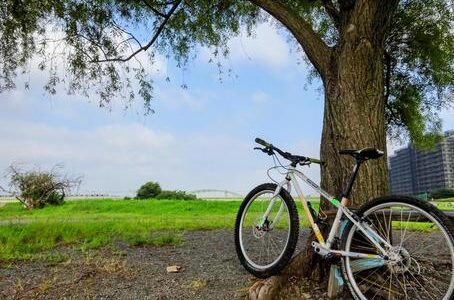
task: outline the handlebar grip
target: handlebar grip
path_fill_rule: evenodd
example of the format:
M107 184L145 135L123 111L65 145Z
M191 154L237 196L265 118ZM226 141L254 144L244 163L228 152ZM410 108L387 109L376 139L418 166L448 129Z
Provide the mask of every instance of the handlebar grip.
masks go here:
M309 161L312 163L316 163L322 165L324 164L324 162L318 159L310 158L309 157Z
M272 145L263 140L259 138L257 138L256 137L255 142L267 148L272 148Z

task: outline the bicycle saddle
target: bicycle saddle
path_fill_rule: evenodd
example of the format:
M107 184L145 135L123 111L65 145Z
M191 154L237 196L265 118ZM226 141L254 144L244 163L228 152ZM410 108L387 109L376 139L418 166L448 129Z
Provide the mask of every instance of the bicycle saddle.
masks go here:
M372 159L376 159L384 155L384 152L378 149L374 148L363 148L365 149L357 150L341 150L340 149L339 154L344 155L350 155L357 159L364 160Z

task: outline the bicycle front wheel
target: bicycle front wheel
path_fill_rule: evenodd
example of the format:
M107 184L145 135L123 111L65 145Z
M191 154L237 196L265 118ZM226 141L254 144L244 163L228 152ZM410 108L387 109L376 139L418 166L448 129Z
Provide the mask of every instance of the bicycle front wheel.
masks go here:
M453 299L454 281L454 249L453 226L450 220L433 205L408 197L387 196L372 201L366 204L358 211L358 215L364 219L378 235L391 246L386 249L387 255L382 258L361 258L343 257L343 273L349 287L355 299L419 299L448 300ZM345 251L369 254L381 254L357 227L350 222L344 229L342 247Z
M298 215L295 204L292 198L286 190L282 189L279 194L274 197L273 196L278 185L269 183L258 186L248 194L242 203L237 216L235 230L235 243L237 254L242 265L251 273L260 278L266 278L280 272L288 263L292 256L296 246L298 237L299 225Z

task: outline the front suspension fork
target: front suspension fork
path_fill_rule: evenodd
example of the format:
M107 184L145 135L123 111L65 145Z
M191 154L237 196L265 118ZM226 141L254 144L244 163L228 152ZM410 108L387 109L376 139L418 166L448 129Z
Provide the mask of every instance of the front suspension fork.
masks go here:
M276 200L276 198L280 193L282 189L285 185L287 186L287 190L290 194L291 190L290 179L285 179L287 180L282 181L277 187L265 212L261 219L260 218L259 226L262 227L268 218L275 204ZM275 223L278 223L279 219L280 219L285 208L285 204L286 203L282 202L276 215L272 221L269 226L269 229L273 229Z

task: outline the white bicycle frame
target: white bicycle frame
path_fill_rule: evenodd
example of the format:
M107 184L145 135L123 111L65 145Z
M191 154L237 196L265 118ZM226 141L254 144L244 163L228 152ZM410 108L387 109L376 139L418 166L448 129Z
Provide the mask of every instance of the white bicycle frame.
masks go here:
M276 196L280 193L281 189L286 187L290 194L292 183L295 188L297 194L301 202L310 225L313 230L318 242L313 242L312 245L319 255L325 255L329 253L333 253L339 256L345 256L357 258L380 259L379 264L384 263L384 257L387 256L387 249L393 248L389 242L384 239L378 234L365 222L359 219L352 211L347 208L348 199L344 197L339 201L321 188L304 174L294 167L290 166L285 179L278 185L263 217L262 220L266 220L272 210L276 200ZM306 183L326 199L333 205L338 208L336 215L327 240L325 241L318 226L314 221L313 217L309 209L307 200L305 199L298 183L297 178L299 178ZM372 254L344 251L331 249L335 237L339 235L339 230L341 219L344 214L365 236L382 254ZM273 224L278 222L285 208L285 204L283 201L270 227L272 228Z

